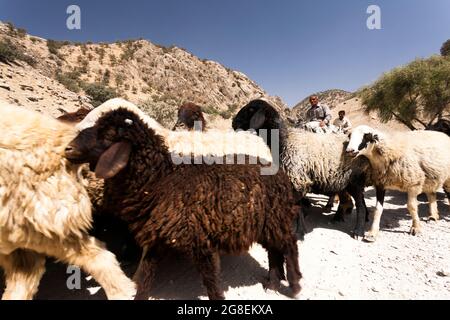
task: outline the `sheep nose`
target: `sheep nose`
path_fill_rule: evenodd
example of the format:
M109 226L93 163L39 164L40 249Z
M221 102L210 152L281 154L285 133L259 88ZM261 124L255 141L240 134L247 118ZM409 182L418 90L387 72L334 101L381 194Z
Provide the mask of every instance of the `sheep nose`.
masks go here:
M65 157L69 159L73 159L76 155L75 154L76 152L74 147L70 145L65 148Z
M73 152L73 147L71 146L67 146L65 149L65 153L69 153Z
M354 157L358 155L358 151L356 151L352 148L348 148L347 150L346 148L346 153L349 155Z

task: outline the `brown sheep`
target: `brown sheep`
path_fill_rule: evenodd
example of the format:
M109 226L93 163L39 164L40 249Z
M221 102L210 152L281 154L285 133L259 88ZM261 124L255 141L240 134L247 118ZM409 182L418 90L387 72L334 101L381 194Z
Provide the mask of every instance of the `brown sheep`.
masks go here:
M206 131L206 121L204 118L203 113L201 107L193 103L185 103L179 107L178 114L178 118L173 130L192 130L196 129L196 130L201 129L198 131ZM200 124L201 128L197 128L196 122Z
M75 163L88 162L94 167L97 176L105 178L105 203L115 205L115 213L128 223L130 229L144 253L135 276L138 286L137 299L148 298L157 263L168 248L191 256L201 274L210 299L224 299L224 294L219 285L219 254L224 253L240 254L248 250L255 241L261 244L269 253L269 273L268 288L277 289L285 275L283 264L287 264L287 279L294 295L300 291L297 239L294 232L294 221L300 209L295 204L292 187L288 177L281 171L271 176L262 176L258 165L174 165L164 140L135 113L121 108L102 115L95 126L82 131L66 150L66 157Z

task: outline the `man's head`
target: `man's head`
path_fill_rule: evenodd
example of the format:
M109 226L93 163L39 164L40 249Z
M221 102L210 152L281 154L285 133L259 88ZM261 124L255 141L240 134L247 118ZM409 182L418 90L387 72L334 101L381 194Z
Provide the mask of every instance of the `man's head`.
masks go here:
M339 114L339 119L342 120L344 119L345 115L346 114L344 110L340 110L342 111L339 111L338 116Z
M317 106L319 102L318 96L317 95L313 95L309 97L311 98L309 99L311 106Z

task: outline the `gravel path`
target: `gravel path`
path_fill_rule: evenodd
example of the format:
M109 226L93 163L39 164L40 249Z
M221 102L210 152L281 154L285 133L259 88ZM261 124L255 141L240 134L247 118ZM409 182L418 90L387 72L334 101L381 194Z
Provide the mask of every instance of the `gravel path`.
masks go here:
M439 208L442 220L428 224L422 221L423 231L420 236L414 237L408 234L411 223L406 207L406 194L388 191L378 239L375 243L357 242L348 235L355 222L355 214L347 217L346 222L330 224L331 217L323 214L321 207L325 205L326 197L311 195L314 205L309 211L306 220L310 231L299 245L300 253L300 266L304 277L302 281L303 290L297 299L450 299L450 213L443 193L438 194ZM264 291L261 282L267 274L268 262L266 253L259 245L255 245L247 254L238 257L226 256L222 258L222 282L227 299L260 299L264 300L287 299L287 283L283 282L280 292ZM179 256L169 255L160 265L152 295L154 299L206 299L206 292L202 285L201 280L191 262ZM104 293L93 280L83 275L81 290L67 290L66 285L66 266L49 261L47 271L41 283L37 299L105 299ZM375 192L370 188L366 193L366 201L370 209L375 205ZM420 204L419 208L421 217L426 217L428 210L425 197L419 197ZM135 266L125 266L126 271L131 275Z

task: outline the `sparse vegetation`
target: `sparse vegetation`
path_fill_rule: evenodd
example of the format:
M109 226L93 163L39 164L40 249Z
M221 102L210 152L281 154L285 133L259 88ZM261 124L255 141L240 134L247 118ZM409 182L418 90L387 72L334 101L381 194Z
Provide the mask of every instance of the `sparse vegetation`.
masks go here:
M162 100L157 101L151 100L147 100L143 102L139 105L142 110L161 124L165 127L171 129L174 125L176 123L178 107L178 102L174 100L170 99Z
M73 92L77 93L80 91L81 83L80 77L80 73L76 71L63 73L61 70L57 70L56 77L57 81L64 85L67 89Z
M102 82L105 85L109 85L110 79L111 74L109 69L106 69L103 75Z
M10 22L6 22L6 25L8 29L8 33L7 34L12 37L16 37L23 38L27 35L27 33L26 29L22 28L17 28Z
M121 87L123 85L125 78L126 77L122 74L118 73L117 75L116 73L115 79L116 85L117 87Z
M98 54L100 63L102 63L105 55L105 49L102 47L97 47L95 50L96 53Z
M59 49L63 46L69 44L69 42L52 40L53 39L48 39L47 41L47 45L49 52L53 54L58 55Z
M0 62L7 63L12 63L16 61L16 60L23 61L31 66L35 66L36 64L36 60L32 57L27 54L21 49L15 45L9 39L5 39L1 41L0 42Z
M110 54L109 57L110 61L112 66L115 66L117 62L116 57L114 54Z

